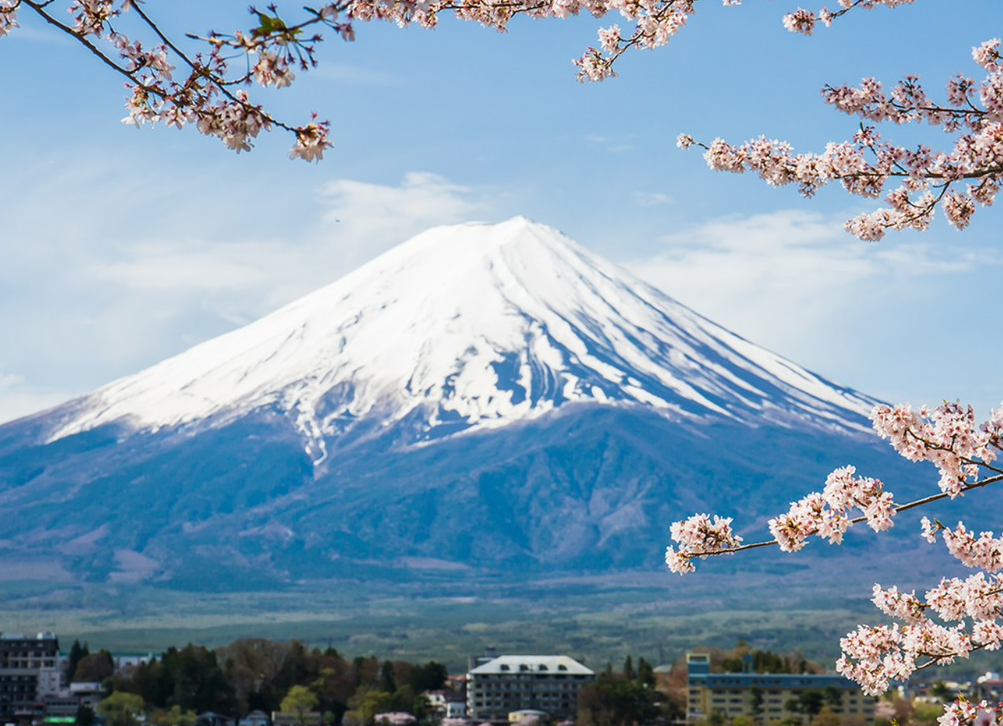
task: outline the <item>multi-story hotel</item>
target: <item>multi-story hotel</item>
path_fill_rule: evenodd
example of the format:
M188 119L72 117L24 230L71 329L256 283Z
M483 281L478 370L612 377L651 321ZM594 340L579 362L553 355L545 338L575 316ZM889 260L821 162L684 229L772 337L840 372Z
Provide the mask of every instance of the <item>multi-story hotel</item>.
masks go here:
M25 722L41 716L47 696L56 696L59 692L61 683L58 639L53 633L39 633L33 637L17 633L0 633L0 722Z
M467 674L467 714L473 721L508 722L509 713L527 710L543 711L552 719L574 718L577 710L578 691L595 679L593 670L566 656L533 656L511 655L496 657L471 669Z
M687 656L687 677L688 683L686 724L692 724L706 720L715 712L730 720L738 716L748 716L763 724L797 715L785 709L791 699L797 700L804 692L813 691L839 695L839 703L831 708L838 715L859 717L868 723L873 723L876 699L863 694L858 685L838 675L752 673L751 658L743 658L743 673L710 673L710 655L690 652Z

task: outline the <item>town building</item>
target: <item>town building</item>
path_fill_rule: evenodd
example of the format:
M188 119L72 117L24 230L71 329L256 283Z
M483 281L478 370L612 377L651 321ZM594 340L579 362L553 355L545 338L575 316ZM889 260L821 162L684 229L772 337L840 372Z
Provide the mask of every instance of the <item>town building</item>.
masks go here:
M0 633L0 722L27 723L40 719L44 714L45 698L59 695L61 684L61 673L58 640L53 633L42 632L32 637L17 633Z
M563 655L538 656L522 655L502 655L476 666L467 673L467 716L476 722L508 723L509 713L528 709L546 712L553 719L575 718L579 689L595 680L595 672L571 658Z
M998 703L1003 702L1003 680L998 672L987 672L983 675L978 677L975 685L971 692L971 700L977 703L983 700L992 703Z
M466 704L465 697L459 692L444 689L424 691L424 695L428 701L431 712L439 718L466 718Z
M78 681L70 683L69 688L69 694L79 705L87 707L94 710L99 702L104 698L104 688L101 682L90 682Z
M196 720L196 726L235 726L235 720L229 716L212 711L207 711L197 715Z
M322 726L323 722L323 718L321 713L317 711L308 711L301 713L277 711L272 711L271 716L272 726Z
M253 710L238 720L238 726L271 726L271 720L266 712L259 710Z
M842 717L856 717L873 724L876 699L863 694L857 684L839 675L753 673L751 656L743 658L743 673L711 673L709 654L689 653L687 657L687 701L686 724L693 724L706 720L715 712L730 720L738 716L749 716L759 725L789 717L797 718L799 714L791 711L787 707L791 700L797 701L804 693L814 691L824 695L833 712Z

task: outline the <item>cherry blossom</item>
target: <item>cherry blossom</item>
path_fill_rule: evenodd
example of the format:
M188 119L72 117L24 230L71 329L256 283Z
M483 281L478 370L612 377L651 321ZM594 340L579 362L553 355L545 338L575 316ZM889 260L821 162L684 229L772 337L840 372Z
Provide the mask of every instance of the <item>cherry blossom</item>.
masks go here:
M19 26L16 19L16 11L18 3L14 0L0 0L0 37L8 34Z
M375 714L373 718L375 724L386 726L409 726L414 724L418 721L415 716L409 713L403 712L388 712Z
M696 514L684 520L673 523L670 528L670 537L680 545L680 552L676 552L670 547L666 548L665 561L671 570L682 573L694 569L689 559L694 556L703 556L722 553L740 546L742 539L733 533L731 527L732 519L715 515L712 520L707 514Z
M346 39L351 39L350 22L338 20L346 6L333 4L307 11L308 18L298 25L285 25L273 5L265 12L251 8L258 24L248 32L238 31L228 35L213 33L204 38L189 36L189 40L202 43L208 50L190 54L166 36L138 0L73 0L64 5L72 20L66 24L52 12L59 4L53 1L0 0L0 37L17 27L15 11L33 10L50 24L80 41L91 52L128 80L125 123L137 125L162 123L179 129L190 125L202 133L218 137L226 147L238 152L250 150L258 133L279 127L296 137L290 156L310 161L322 159L324 150L330 146L327 123L314 120L299 126L282 123L253 101L243 86L255 84L280 88L290 85L295 79L294 67L304 70L314 65L314 49L321 35L304 36L304 28L315 25L330 28ZM244 73L230 74L230 62L243 54L248 60Z
M886 92L875 78L865 78L856 86L827 86L821 90L824 101L843 113L854 115L875 125L863 124L848 142L829 142L822 153L795 153L788 143L761 137L735 146L718 137L708 144L698 143L710 169L737 173L752 171L773 187L796 184L801 194L810 198L821 187L838 181L847 192L867 198L880 197L889 181L900 180L900 185L885 194L886 207L848 220L845 229L863 240L880 240L889 229L927 229L939 205L949 223L959 230L966 228L978 207L992 205L1003 174L1003 68L999 61L1000 39L991 39L972 49L972 58L987 73L981 82L959 75L948 81L945 105L931 99L916 76L908 76ZM910 149L884 141L877 128L878 123L927 123L955 135L953 146L938 152L922 144ZM817 19L832 21L833 13L818 16L803 9L785 17L789 29L810 34Z
M670 547L666 551L666 563L672 571L682 574L693 571L691 559L714 554L730 553L768 545L778 545L782 551L792 552L802 549L811 535L822 537L835 544L841 543L844 533L854 523L865 522L876 531L882 531L890 527L897 508L890 493L884 491L882 482L873 478L855 476L855 467L847 466L833 471L828 477L822 493L811 493L790 505L788 511L769 520L768 525L774 540L743 545L741 537L733 534L731 527L732 519L702 514L671 524L670 536L678 545L678 550ZM854 509L860 510L860 516L851 519L850 512Z
M598 17L616 13L630 26L623 29L617 24L598 29L598 47L588 47L574 62L579 80L600 81L615 75L613 65L629 49L650 49L667 44L686 24L700 0L428 0L349 0L304 7L295 22L284 19L274 3L264 8L251 7L252 28L223 33L214 31L204 36L188 35L186 40L203 46L200 52L190 51L177 40L166 37L141 0L62 0L73 21L66 24L54 14L61 0L0 0L0 37L17 28L16 11L29 10L78 41L129 82L125 122L136 125L163 123L180 129L188 125L219 138L229 148L238 152L250 149L257 131L279 128L296 137L289 157L318 161L329 146L327 121L295 125L280 121L235 88L252 84L282 88L296 81L296 70L305 71L316 65L315 48L324 38L317 30L330 30L342 40L353 41L357 22L381 21L432 28L443 12L502 31L518 14L538 18L565 18L585 13ZM840 10L814 13L800 8L783 17L783 24L793 31L810 33L818 21L825 25L855 8L893 7L912 0L839 0ZM996 193L995 177L968 192L955 191L943 201L948 218L959 228L965 226L976 204L988 204ZM1003 83L997 79L977 89L989 115L1000 109ZM814 169L810 163L803 165L805 191L839 176L841 171ZM976 60L994 74L998 69L998 45L987 44L979 48ZM856 223L872 236L902 220L888 216ZM723 168L739 172L743 159L719 143ZM951 99L971 99L976 89L969 83L958 81L952 86ZM231 62L245 56L245 71L231 74ZM789 183L787 172L771 173L774 183ZM788 150L779 149L772 161L781 162ZM972 145L989 154L984 139ZM740 5L742 0L721 0L724 6ZM180 69L177 81L171 74Z
M905 459L931 462L939 469L938 493L898 506L879 480L858 476L853 466L838 468L828 476L823 491L807 494L767 524L774 539L745 545L731 531L732 520L702 513L673 524L669 531L679 550L668 549L666 559L669 569L682 574L694 570L692 559L776 544L783 551L799 551L813 535L839 545L848 526L865 521L878 532L890 527L895 513L947 498L954 498L975 489L1003 481L1003 470L995 464L1001 448L1003 409L993 411L985 422L977 422L972 407L946 401L938 407L876 406L871 415L875 430ZM971 533L960 521L953 529L923 516L920 534L933 545L939 536L948 552L964 565L977 571L966 577L946 577L921 595L875 584L871 601L884 615L897 621L887 625L861 625L840 640L841 654L835 670L858 683L864 692L875 696L927 665L950 663L977 650L997 650L1003 645L1003 574L1003 537L990 532ZM943 726L995 725L997 713L983 703L978 706L957 702L947 707L938 722ZM768 145L757 153L768 154L773 147ZM862 513L850 519L854 508Z

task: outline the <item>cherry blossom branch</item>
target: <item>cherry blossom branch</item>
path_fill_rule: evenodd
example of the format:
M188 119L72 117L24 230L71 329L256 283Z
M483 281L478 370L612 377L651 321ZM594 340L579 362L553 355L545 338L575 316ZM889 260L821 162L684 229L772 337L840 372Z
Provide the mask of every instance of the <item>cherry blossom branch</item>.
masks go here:
M265 127L274 126L293 133L297 133L297 128L282 122L262 110L260 106L255 106L247 102L246 97L239 96L228 89L228 86L247 82L252 74L249 70L246 76L235 81L227 81L221 78L216 78L211 81L214 87L219 89L220 93L234 103L240 105L248 114L259 115ZM134 2L131 8L147 25L163 43L168 48L176 55L191 69L193 77L206 76L208 71L201 64L194 61L183 51L179 48L164 34L156 23L144 12L138 2ZM125 74L143 88L146 92L155 94L166 99L170 96L155 86L142 84L131 74Z
M43 2L36 2L32 0L17 0L8 12L14 12L22 3L35 11L46 23L69 35L76 40L103 63L118 73L130 78L129 72L123 67L118 65L113 61L85 36L81 35L69 26L58 21L52 16L45 12L45 8L55 0L47 0Z
M867 9L872 9L880 5L891 7L910 3L914 0L838 0L843 9L832 11L827 8L820 9L817 13L804 9L799 9L783 17L784 26L789 30L807 35L811 35L816 26L819 22L828 27L837 18L856 8L861 7Z
M937 408L914 411L908 406L877 406L872 413L873 428L902 456L912 461L930 461L940 473L938 493L896 506L878 479L856 477L852 466L832 471L821 493L812 493L791 505L789 511L768 521L773 540L746 544L731 530L731 518L699 514L672 524L669 532L680 549L666 548L666 564L679 574L694 570L692 559L774 545L787 552L801 549L812 534L838 544L850 525L866 521L876 532L890 528L895 514L1003 481L1003 468L993 463L1003 447L1003 408L991 413L989 419L977 425L972 407L947 401ZM874 585L872 602L886 615L900 622L878 626L861 625L840 640L841 656L836 663L836 671L858 683L866 694L879 695L894 681L906 679L916 670L966 657L978 649L995 650L1003 646L1003 575L1003 539L990 532L971 533L961 521L953 529L923 516L921 523L923 538L932 543L940 534L948 551L958 562L979 571L965 578L944 578L922 596ZM958 717L962 713L949 707L940 720L941 726L970 726ZM848 510L859 507L863 515L850 518Z
M73 38L111 69L126 78L132 95L126 105L130 113L123 121L134 124L162 122L180 128L187 124L195 125L201 133L218 136L229 148L239 151L251 149L253 139L262 129L279 128L296 135L296 142L289 156L312 160L319 159L330 144L327 140L328 123L313 121L300 127L284 123L249 101L246 92L229 90L228 86L236 84L226 79L227 62L215 49L205 61L200 56L193 58L171 40L140 6L140 0L72 0L67 7L76 20L73 25L60 22L47 9L55 0L0 0L0 36L17 27L16 12L22 7L30 9L47 23ZM262 85L284 86L292 80L287 61L300 45L288 42L290 35L280 37L273 34L255 45L260 52L257 64L237 82L247 83L252 76ZM111 21L131 10L162 44L150 49L116 31ZM168 60L169 53L179 59L190 72L181 84L172 79L174 67ZM330 13L317 12L318 21L336 27ZM116 60L98 44L108 42L116 51L120 60ZM284 57L268 50L268 42L282 46ZM280 21L260 14L262 25L269 21L275 29Z
M708 556L731 554L753 549L781 545L780 539L774 539L704 550L687 550L684 556L688 558L704 558ZM923 506L943 499L953 497L950 493L940 492L903 504L894 506L891 510L892 515ZM960 489L960 494L992 484L1003 481L1003 473L973 483L967 484ZM741 538L729 537L716 530L716 534L710 539L726 542ZM864 514L847 520L849 526L868 521L868 517ZM806 533L809 535L818 533L817 530ZM707 515L695 515L701 517Z
M876 127L863 124L849 141L828 144L822 154L795 154L788 143L761 137L736 146L719 138L708 144L696 142L691 135L681 133L676 142L682 149L695 145L705 150L704 157L710 169L739 173L753 171L771 186L797 184L802 195L811 198L820 187L838 181L848 193L870 198L879 196L888 180L902 180L902 185L885 196L890 207L846 221L847 230L864 240L878 240L890 229L927 229L937 208L942 208L949 223L961 230L968 225L977 205L991 206L1003 180L1003 64L1000 60L1000 41L997 37L972 49L972 59L987 72L981 83L959 75L947 83L948 105L932 103L916 77L908 76L886 94L877 80L865 77L858 86L823 87L823 99L838 110L877 123L925 122L957 135L952 150L935 153L923 144L912 149L883 142ZM961 191L958 184L972 182ZM977 93L980 107L972 99Z
M250 149L254 138L261 129L279 128L295 134L297 139L290 156L313 160L321 158L327 142L328 123L315 121L298 127L282 122L248 100L245 93L228 91L229 87L256 82L265 86L283 87L293 82L292 64L304 71L315 65L315 45L324 39L318 33L306 38L302 34L313 26L333 28L344 40L354 40L354 20L383 20L403 26L413 23L432 28L441 14L451 12L457 17L503 31L513 17L522 14L535 18L565 18L585 11L597 17L616 12L635 25L630 33L622 33L617 25L598 30L600 48L590 47L575 62L579 80L599 81L614 75L613 64L631 48L654 48L666 44L685 24L699 0L349 0L304 8L306 18L287 25L273 4L263 11L250 7L259 23L248 32L236 31L229 35L211 31L208 36L186 35L210 46L208 58L192 57L168 36L141 6L142 0L67 0L70 11L76 13L77 24L69 27L45 12L56 0L0 0L0 37L17 28L16 13L23 5L76 40L113 70L129 79L133 95L127 104L129 124L162 122L179 128L190 123L204 133L218 136L229 148L239 151ZM157 51L143 51L140 43L111 29L110 20L131 9L162 44ZM836 12L820 11L819 16L827 25L853 8L903 5L913 0L839 0L842 8ZM230 79L221 49L228 48L244 55L248 62L246 73ZM170 84L168 53L178 58L190 72L183 84ZM804 18L813 14L800 10L784 17L784 26L805 33ZM95 40L111 40L128 65L121 65L99 47ZM740 5L742 0L722 0L724 5Z
M897 506L880 480L868 477L856 477L854 466L843 467L830 473L822 493L812 493L793 503L788 511L767 522L774 539L746 544L731 529L732 518L699 514L671 524L670 535L679 548L666 547L665 560L670 570L682 574L695 570L692 559L776 545L783 551L792 552L802 549L811 535L827 538L830 543L839 544L849 526L865 521L876 532L892 527L892 518L899 512L926 505L944 498L954 498L968 491L1003 481L1003 469L993 464L1003 440L1003 408L993 412L987 421L976 425L973 409L954 402L947 402L932 410L923 407L916 413L908 406L876 406L872 413L873 425L878 434L888 439L899 454L912 461L931 461L940 472L939 493ZM858 508L863 514L851 518L848 513L851 508ZM994 474L985 477L985 470Z

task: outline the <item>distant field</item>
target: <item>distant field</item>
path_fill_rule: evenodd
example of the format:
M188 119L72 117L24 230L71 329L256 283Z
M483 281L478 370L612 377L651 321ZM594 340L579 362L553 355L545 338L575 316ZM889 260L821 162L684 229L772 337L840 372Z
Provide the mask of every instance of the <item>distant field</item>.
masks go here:
M741 638L756 646L782 650L799 648L811 658L834 659L838 641L868 610L865 602L815 603L809 595L772 611L764 596L743 596L744 589L723 595L708 588L681 587L675 580L659 577L649 582L572 579L519 586L479 584L450 594L360 583L331 583L280 593L191 593L144 588L136 590L91 589L55 590L28 583L3 583L11 607L0 605L0 630L55 630L67 645L75 638L115 651L159 652L168 646L195 642L216 647L242 637L301 640L324 647L331 644L344 654L445 661L453 670L463 668L468 657L491 645L507 652L563 652L579 657L598 667L620 662L627 653L658 663L672 661L694 647L711 646L731 647Z
M865 572L846 566L834 570L833 583L826 591L802 582L800 567L744 572L725 564L696 577L682 578L664 573L627 572L616 576L558 578L520 582L439 578L403 583L349 581L313 583L282 592L213 593L172 591L151 587L91 585L72 588L26 582L3 582L0 622L1 631L55 630L66 648L75 638L117 652L160 652L169 646L192 642L216 647L240 638L298 639L320 647L333 646L344 654L445 662L454 672L464 669L468 657L491 645L507 653L562 652L582 659L595 668L621 663L625 655L642 656L655 664L672 662L689 650L710 646L732 648L740 638L754 647L782 651L800 650L809 658L831 666L838 653L838 639L859 623L882 621L869 600L871 580ZM1003 656L986 654L955 669L967 672L1002 669Z

